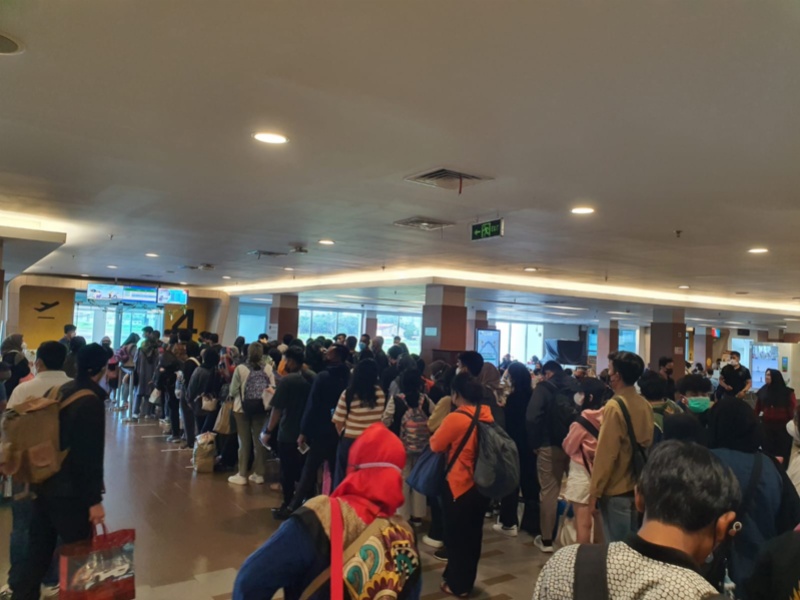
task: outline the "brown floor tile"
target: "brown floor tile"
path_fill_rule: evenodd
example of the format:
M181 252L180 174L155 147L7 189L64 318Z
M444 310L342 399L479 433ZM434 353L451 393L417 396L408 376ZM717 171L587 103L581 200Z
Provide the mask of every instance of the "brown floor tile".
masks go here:
M516 575L507 574L505 575L501 575L482 580L482 584L486 586L490 586L511 581L516 579Z

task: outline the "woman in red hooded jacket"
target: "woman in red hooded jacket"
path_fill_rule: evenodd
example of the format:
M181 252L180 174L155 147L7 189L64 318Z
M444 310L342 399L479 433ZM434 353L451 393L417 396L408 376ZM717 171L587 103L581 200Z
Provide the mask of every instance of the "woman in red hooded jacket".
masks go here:
M330 588L330 579L321 574L346 562L347 574L356 573L361 577L344 578L344 597L377 597L396 598L400 600L419 600L421 588L421 564L413 529L406 523L394 519L365 545L380 537L377 543L391 542L374 554L391 558L389 563L383 564L370 577L370 570L358 556L331 556L331 537L340 516L331 510L340 510L343 546L346 550L376 519L390 519L404 502L402 472L405 463L406 453L402 442L381 423L376 423L365 430L350 449L347 476L330 496L316 496L295 512L264 545L246 559L236 579L233 600L263 600L272 598L279 589L283 589L285 600L299 599L307 589L315 589L308 600L343 598ZM323 583L314 588L319 577Z

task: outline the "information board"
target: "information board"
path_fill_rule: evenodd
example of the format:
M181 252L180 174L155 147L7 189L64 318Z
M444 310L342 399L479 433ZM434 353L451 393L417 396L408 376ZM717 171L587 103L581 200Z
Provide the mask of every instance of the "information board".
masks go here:
M500 362L500 331L492 329L476 329L475 335L476 337L475 350L482 355L485 361L490 363L497 367Z
M158 304L169 304L186 305L188 302L188 293L186 289L163 288L158 288L157 300Z
M91 283L87 285L87 299L97 301L122 301L144 303L151 303L155 304L157 300L157 289L155 288L140 286L128 286L109 284Z

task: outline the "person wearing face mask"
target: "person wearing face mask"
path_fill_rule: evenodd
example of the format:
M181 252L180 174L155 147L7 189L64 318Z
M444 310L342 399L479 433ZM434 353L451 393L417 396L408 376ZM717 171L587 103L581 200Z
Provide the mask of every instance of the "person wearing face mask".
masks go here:
M571 427L562 445L564 451L570 458L569 473L564 498L573 505L578 543L603 543L602 524L599 514L594 514L589 504L591 475L597 448L598 435L601 426L604 404L608 394L608 390L604 383L598 379L584 378L580 385L580 390L574 394L574 402L581 412Z
M706 435L709 425L713 403L711 399L711 382L707 379L700 375L687 375L678 382L676 396L680 404L685 407L687 413L697 419L700 425L702 436L698 441L706 445L707 439Z
M675 382L672 376L674 371L674 362L672 358L667 356L659 358L659 375L667 381L666 398L670 399L674 399L675 395Z
M589 505L593 508L597 499L603 519L604 531L607 542L622 541L637 530L638 518L633 493L638 476L634 451L651 447L654 437L654 418L652 406L633 387L644 371L644 361L634 353L622 351L609 355L609 380L614 396L605 406L591 479ZM628 420L631 424L633 436L629 431Z
M795 528L800 521L800 499L795 488L784 471L775 460L759 451L763 441L762 430L753 410L745 403L735 398L724 398L718 402L711 414L709 433L709 446L717 457L734 472L742 489L744 500L737 518L743 525L742 530L733 541L729 553L728 569L730 577L737 587L737 598L748 599L742 585L753 573L759 551L772 539ZM712 571L711 580L718 580L720 574Z
M722 390L722 396L743 399L752 386L752 378L749 370L740 364L741 356L739 352L733 351L730 356L729 364L722 368L720 375L719 386Z
M367 333L361 334L360 340L358 346L358 351L361 352L365 350L369 349L370 345L371 336Z
M708 600L721 597L699 572L708 556L738 529L736 510L741 498L740 486L730 469L704 447L672 440L658 445L653 451L635 489L635 505L644 515L644 522L637 534L608 546L572 545L562 549L546 563L536 584L533 600L581 600L585 598L606 598L614 600Z

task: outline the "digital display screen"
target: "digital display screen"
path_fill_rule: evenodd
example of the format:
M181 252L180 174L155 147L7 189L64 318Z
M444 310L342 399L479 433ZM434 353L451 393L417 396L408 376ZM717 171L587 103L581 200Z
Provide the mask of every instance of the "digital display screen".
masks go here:
M476 349L483 357L485 362L489 362L495 366L498 366L500 362L500 334L499 330L475 329L476 343Z
M97 301L121 301L147 303L156 303L157 299L157 289L148 287L136 286L128 286L108 284L90 283L87 287L87 299Z
M87 287L87 299L92 300L123 300L124 286L104 284L90 283Z
M188 303L188 292L184 289L158 288L157 304L173 304L184 305Z

